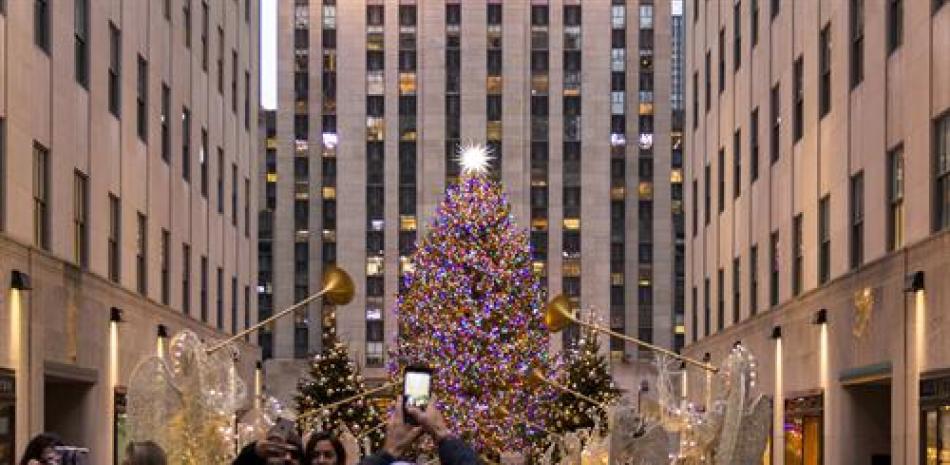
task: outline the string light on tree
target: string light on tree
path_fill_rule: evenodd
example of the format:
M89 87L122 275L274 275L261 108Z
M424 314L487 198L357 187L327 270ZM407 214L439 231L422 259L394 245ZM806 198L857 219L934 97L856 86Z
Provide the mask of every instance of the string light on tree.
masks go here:
M543 324L544 295L538 277L533 271L527 233L514 225L509 206L500 186L486 175L491 158L485 146L467 145L458 154L462 170L460 182L449 187L428 231L412 258L412 271L407 273L396 311L399 325L399 340L389 360L392 376L400 375L405 366L421 364L434 368L433 389L452 428L484 454L493 455L504 450L524 450L537 432L525 423L545 427L548 416L546 411L555 395L550 386L527 386L520 374L533 367L555 368L554 357L548 351L548 335Z

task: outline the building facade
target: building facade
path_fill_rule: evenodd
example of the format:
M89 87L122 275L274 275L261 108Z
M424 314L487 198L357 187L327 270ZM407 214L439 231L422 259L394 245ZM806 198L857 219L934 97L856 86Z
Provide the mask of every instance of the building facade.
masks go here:
M45 430L59 433L68 444L90 448L90 463L113 463L114 441L123 435L124 393L131 372L141 358L156 353L158 343L181 329L191 329L206 339L221 338L256 321L256 174L259 55L259 4L253 0L218 1L174 0L142 2L29 0L0 2L0 210L0 426L0 464L15 463L32 436ZM242 346L241 371L249 385L258 351L252 344Z
M295 0L278 4L278 105L266 143L261 224L261 313L276 312L318 290L323 267L333 262L350 272L358 286L355 301L336 311L337 331L370 378L380 379L396 333L394 309L403 271L449 185L458 178L457 148L466 142L485 143L493 154L492 173L504 184L517 224L530 231L534 268L543 278L549 296L564 292L583 308L593 308L604 325L664 346L682 345L682 277L685 255L682 240L682 10L678 2L626 1L583 2L574 1ZM320 350L324 310L313 304L294 319L279 322L261 338L269 388L287 400L310 355ZM630 371L639 355L635 346L603 340L602 347L613 352L617 371Z
M945 463L950 455L950 352L948 344L950 292L946 286L950 260L950 58L944 50L950 41L950 10L943 1L845 0L804 2L733 0L687 2L686 27L686 178L689 215L687 238L687 353L719 362L737 340L750 347L760 360L757 391L775 396L771 464L897 463L910 464Z

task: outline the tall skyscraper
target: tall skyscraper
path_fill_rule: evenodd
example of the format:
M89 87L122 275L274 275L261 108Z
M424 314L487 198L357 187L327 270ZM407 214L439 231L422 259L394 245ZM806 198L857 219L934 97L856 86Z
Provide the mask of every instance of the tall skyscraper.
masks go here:
M945 52L950 34L950 10L943 1L855 0L802 2L743 0L725 2L689 1L686 19L687 138L687 195L690 212L687 258L688 352L698 357L708 354L716 365L737 340L750 347L760 360L756 391L774 396L773 463L936 463L947 455L950 391L947 311L950 298L946 276L950 261L950 56Z
M683 215L682 210L682 84L682 19L681 2L623 1L519 1L297 0L280 3L278 11L278 106L267 140L263 193L269 200L261 219L271 237L261 244L262 262L274 265L261 275L262 313L282 309L318 290L323 267L334 262L352 274L358 287L354 302L336 310L337 332L371 379L380 379L397 329L393 310L402 276L411 266L409 259L449 184L458 180L457 150L465 142L485 143L493 154L492 174L504 184L517 223L530 231L534 269L542 276L549 296L564 292L581 308L593 308L604 325L664 346L682 344ZM293 321L279 322L261 337L269 386L287 399L310 354L320 350L323 309L313 304ZM640 355L635 345L603 339L603 349L611 352L617 372L633 374ZM570 344L576 332L569 331L553 345Z
M130 374L140 360L154 354L178 329L191 329L207 341L235 333L256 321L256 174L257 144L259 3L255 0L217 1L188 0L133 2L21 0L0 2L0 88L0 332L0 463L14 463L31 437L45 430L59 433L67 444L90 448L89 463L113 463L113 454L125 432L123 405ZM240 363L245 379L251 379L257 349L246 343Z

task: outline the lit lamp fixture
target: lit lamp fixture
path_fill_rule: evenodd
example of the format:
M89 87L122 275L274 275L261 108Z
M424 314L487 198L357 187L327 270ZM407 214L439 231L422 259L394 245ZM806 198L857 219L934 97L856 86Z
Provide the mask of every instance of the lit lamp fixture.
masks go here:
M114 323L121 323L123 320L122 316L123 312L120 308L116 307L111 307L110 312L110 321Z
M813 320L813 324L818 325L826 324L828 321L827 309L823 308L816 312Z
M925 275L924 271L919 270L905 276L904 292L908 293L915 292L923 291L925 287Z
M11 273L11 288L22 291L32 290L31 281L29 275L19 270L14 269Z
M777 325L773 327L771 334L771 338L774 339L781 339L782 335L782 330L781 326Z
M157 357L163 357L164 353L165 345L169 335L167 326L163 324L159 324L157 327Z

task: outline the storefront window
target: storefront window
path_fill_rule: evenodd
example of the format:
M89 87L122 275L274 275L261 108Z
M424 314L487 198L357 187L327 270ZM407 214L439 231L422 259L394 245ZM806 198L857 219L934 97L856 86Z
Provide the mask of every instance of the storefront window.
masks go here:
M784 424L785 444L785 465L822 465L823 403L823 396L819 394L792 398L785 401L785 420Z
M950 465L950 377L939 378L921 381L920 399L921 405L921 450L922 458L921 463L928 465Z
M0 369L0 465L11 465L15 463L15 380L13 373L9 371Z

